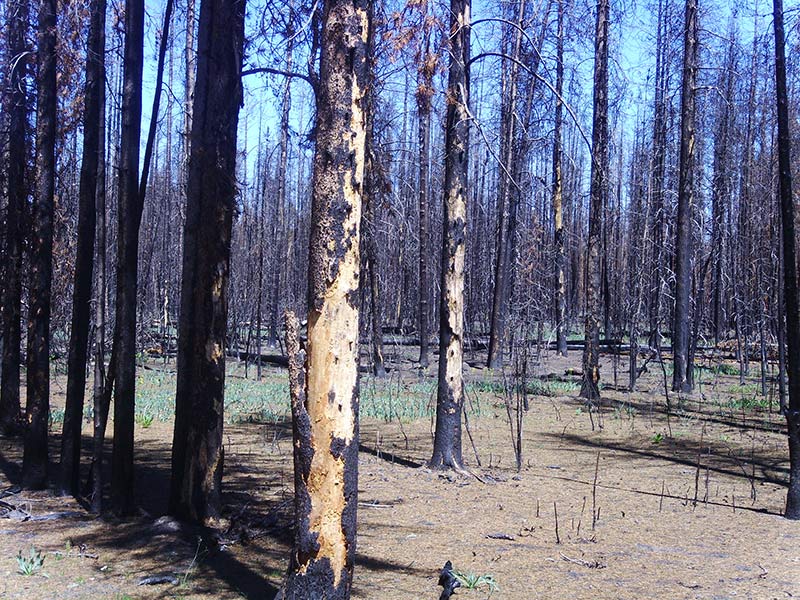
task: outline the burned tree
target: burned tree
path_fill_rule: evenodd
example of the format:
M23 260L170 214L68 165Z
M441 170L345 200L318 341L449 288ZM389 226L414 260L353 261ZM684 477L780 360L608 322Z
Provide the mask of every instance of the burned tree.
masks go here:
M38 15L36 153L36 185L33 209L33 216L27 350L27 386L26 423L22 477L24 487L35 489L42 488L47 485L50 375L50 330L54 199L55 179L55 145L57 122L56 57L56 0L41 0Z
M587 272L587 301L585 321L585 343L583 357L583 377L580 396L590 401L600 399L599 337L601 268L600 252L604 205L608 186L608 46L609 0L599 0L597 4L595 48L594 87L594 99L591 176Z
M355 558L358 463L358 358L359 308L357 304L360 274L359 241L365 166L366 98L368 79L367 43L369 28L369 3L365 0L331 0L325 3L321 37L320 75L316 88L317 113L316 144L312 185L312 214L308 274L308 339L305 351L300 352L296 320L287 318L287 347L290 352L290 386L292 398L295 480L295 538L286 583L278 596L290 600L313 598L349 599Z
M235 209L236 183L235 170L238 115L242 97L241 74L245 1L204 0L201 4L198 34L198 52L188 178L177 367L176 414L173 439L170 511L175 515L212 526L220 518L223 457L222 438L229 266L232 222Z
M789 404L786 411L788 430L790 468L785 517L794 520L800 519L800 312L800 303L798 299L795 224L795 213L792 192L791 157L791 142L786 75L785 40L782 0L773 0L773 9L775 44L775 74L778 126L778 150L779 190L782 230L784 294L788 351L787 371L789 384Z
M445 157L444 208L442 254L438 383L435 433L433 453L430 464L434 468L462 468L461 432L461 416L464 396L463 379L464 289L464 272L468 162L469 120L468 104L469 78L470 0L451 0L450 57L447 94L447 113L445 129Z
M687 0L685 11L684 51L681 105L681 131L678 200L678 210L676 227L675 286L675 302L672 340L674 363L672 391L687 393L692 391L692 367L690 357L690 301L692 261L692 221L695 139L695 105L698 46L698 0Z

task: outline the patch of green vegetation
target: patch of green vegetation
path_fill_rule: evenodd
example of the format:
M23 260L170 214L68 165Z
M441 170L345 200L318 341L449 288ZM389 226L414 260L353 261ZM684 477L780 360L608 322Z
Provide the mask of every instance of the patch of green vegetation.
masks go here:
M738 376L740 373L738 366L732 364L722 363L723 364L714 365L709 369L712 373L720 375Z
M572 381L552 381L532 380L527 382L527 394L538 396L554 397L572 395L580 389L580 384ZM505 386L503 382L498 380L480 380L472 384L473 389L479 392L501 395L505 394ZM513 386L511 381L508 385Z
M659 444L664 440L664 436L662 432L658 432L651 437L651 443L654 444Z
M65 416L65 412L63 409L56 407L51 407L49 412L48 421L49 428L52 430L53 426L63 424Z
M21 549L17 554L16 558L18 569L18 573L25 576L31 576L40 572L43 567L45 558L34 546L31 546L29 550L29 556L23 556Z
M458 580L461 585L464 589L477 590L485 587L488 588L490 596L500 588L491 574L478 574L453 570L452 573L456 580Z

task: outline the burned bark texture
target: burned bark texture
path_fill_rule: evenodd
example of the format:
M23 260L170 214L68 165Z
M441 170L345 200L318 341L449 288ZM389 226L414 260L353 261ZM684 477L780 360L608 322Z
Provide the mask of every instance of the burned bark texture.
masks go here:
M464 293L464 273L469 131L469 78L470 0L451 0L450 47L450 63L446 96L447 104L445 152L444 211L442 249L439 358L436 421L433 454L429 465L434 468L461 469L463 465L461 442L461 417L464 393L463 379Z
M57 122L56 57L56 0L41 0L38 14L36 140L36 186L34 200L30 269L27 350L27 386L26 419L22 478L23 486L30 489L41 489L47 486L50 355L50 339L49 335L51 304L53 231L55 175L55 143Z
M599 352L600 341L599 332L599 325L601 309L600 294L601 280L601 263L600 250L603 225L603 208L608 189L608 55L609 0L599 0L597 4L595 48L594 90L591 179L587 268L587 302L585 320L585 342L583 358L583 377L580 396L590 402L600 398L599 383L600 379Z
M356 547L356 519L358 480L358 357L360 260L359 255L360 229L365 166L366 110L368 75L369 2L365 0L332 0L325 4L321 42L320 75L316 88L317 110L316 148L312 184L312 215L308 278L308 334L304 357L298 346L296 320L287 319L287 347L290 353L295 472L295 538L286 583L278 596L290 600L313 598L345 599L350 597Z
M558 0L557 32L556 85L554 138L553 151L553 185L552 198L553 210L555 255L554 260L554 293L557 355L567 356L566 313L566 292L565 269L566 260L565 249L565 237L563 216L562 140L563 106L562 100L564 76L563 54L564 46L564 0Z
M78 228L78 235L73 286L71 331L69 344L67 386L61 446L61 459L58 486L60 493L78 495L81 440L81 431L86 381L86 372L95 248L96 200L98 181L98 165L103 156L100 149L105 147L100 137L104 80L105 26L106 0L91 0L90 19L86 67L84 125L82 160L80 174Z
M786 70L784 20L782 0L773 0L773 8L775 43L775 72L778 127L778 179L782 227L783 268L787 347L787 371L789 386L789 402L786 412L790 464L789 473L789 483L785 513L787 519L800 520L800 320L797 281L797 264L795 226L795 211L792 192L791 157L791 135L789 127L789 117Z
M692 368L690 353L691 308L690 304L693 236L692 227L695 139L695 105L698 46L698 0L687 0L685 10L684 50L681 107L681 131L677 219L676 228L675 285L675 298L672 340L674 364L672 389L677 392L688 393L692 391Z
M221 493L223 462L223 413L225 373L225 341L228 305L227 293L229 274L231 235L236 193L236 150L238 115L242 97L241 78L245 1L210 0L201 4L198 34L198 51L188 178L177 368L176 414L173 443L170 512L176 516L209 526L216 525L221 515Z
M4 281L2 301L2 367L0 371L0 431L11 432L18 429L20 418L20 400L21 280L23 236L22 229L23 211L27 201L26 166L28 152L26 95L27 59L24 54L26 50L26 38L25 33L28 21L28 0L12 0L8 6L8 50L11 57L17 58L9 76L9 91L4 109L8 111L9 129L8 134L6 231L4 253L6 264L3 270Z

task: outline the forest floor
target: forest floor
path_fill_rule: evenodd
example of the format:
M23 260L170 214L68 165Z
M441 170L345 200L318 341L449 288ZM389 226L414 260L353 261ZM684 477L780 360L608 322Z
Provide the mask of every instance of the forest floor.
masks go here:
M455 598L539 599L748 598L759 600L800 597L800 524L782 519L788 467L784 420L777 412L772 383L768 399L758 395L757 363L742 386L733 363L717 362L700 371L699 391L683 400L672 394L667 412L662 368L653 362L633 394L605 385L602 405L591 410L579 399L577 378L563 375L580 364L580 351L566 358L546 357L528 379L529 407L523 418L521 470L517 471L504 389L514 384L514 377L471 366L467 368L469 433L464 432L464 457L474 476L456 476L424 468L432 447L432 415L435 402L435 363L421 376L410 359L415 348L390 351L392 372L385 380L362 377L358 553L353 596L360 599L436 599L439 570L448 559L460 572L486 576L476 590L458 589ZM285 572L291 540L292 450L285 371L267 368L262 382L253 381L255 370L230 362L226 407L224 496L230 527L211 542L165 517L169 473L174 365L152 361L138 371L136 447L138 517L126 521L91 516L79 503L44 492L10 494L1 501L19 509L0 518L0 599L272 598ZM22 454L19 440L0 439L0 490L18 482ZM56 374L53 385L52 457L57 457L65 380ZM31 576L20 574L17 556L28 557L32 547L45 561ZM156 575L174 579L162 585L138 585L142 578ZM611 358L603 357L603 378L613 381ZM626 359L619 362L619 389L627 382ZM90 424L84 426L85 446L89 447ZM555 373L558 379L533 377Z

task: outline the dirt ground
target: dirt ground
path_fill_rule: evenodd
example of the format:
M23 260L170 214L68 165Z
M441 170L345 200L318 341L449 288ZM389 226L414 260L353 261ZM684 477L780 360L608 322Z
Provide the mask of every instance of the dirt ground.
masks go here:
M704 371L700 392L682 400L671 394L667 413L661 367L652 365L634 394L605 387L603 405L592 410L577 398L575 383L563 382L544 390L558 395L531 395L523 421L522 466L518 473L500 375L469 366L470 399L482 407L468 416L475 452L465 430L464 457L474 477L432 472L423 466L432 449L431 418L364 418L361 425L358 556L353 597L363 599L436 599L438 573L447 559L461 572L490 576L497 588L459 589L455 598L540 599L780 599L800 596L800 524L782 519L787 473L785 421L756 396L753 378L741 387L737 376ZM292 486L291 429L285 419L257 417L225 425L225 497L230 527L209 539L165 517L172 423L168 420L136 425L137 493L141 516L125 521L90 516L75 500L11 489L3 499L6 516L0 520L0 599L272 598L286 569L291 535ZM404 360L387 382L361 381L364 395L372 386L400 404L405 395L433 389L435 365L422 381ZM0 490L17 483L22 453L18 440L0 439ZM560 375L579 364L581 354L573 351L567 359L546 358L535 373ZM28 556L31 546L44 557L44 565L29 577L18 572L17 553ZM159 575L170 581L154 585L139 585L142 578ZM54 384L54 406L63 403L62 381ZM59 424L53 426L52 456L57 457ZM610 358L604 357L603 379L613 379ZM620 390L626 379L624 359L618 366ZM266 380L286 377L280 370L268 370ZM231 366L232 377L241 377L241 367Z

